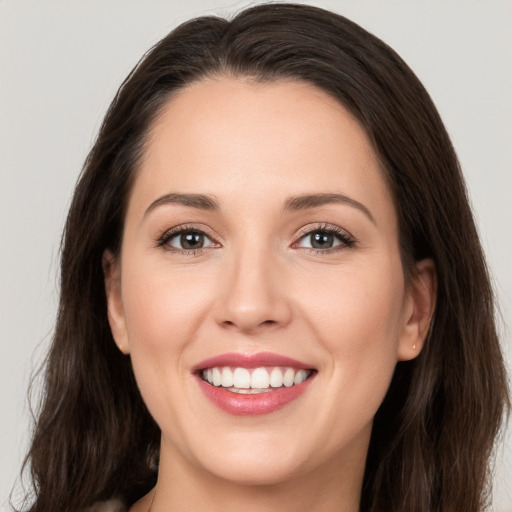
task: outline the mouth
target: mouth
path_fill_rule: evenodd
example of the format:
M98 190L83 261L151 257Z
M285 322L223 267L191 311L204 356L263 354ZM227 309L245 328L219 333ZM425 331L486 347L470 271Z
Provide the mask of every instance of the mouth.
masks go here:
M298 398L306 391L317 372L315 368L296 360L270 353L262 353L251 355L232 353L209 359L197 365L193 370L200 387L206 396L215 405L224 411L234 415L257 415L270 413L279 409Z
M242 367L231 367L227 366L221 367L216 367L205 369L200 372L200 376L202 380L215 387L221 387L230 392L245 394L250 394L267 393L282 388L288 388L299 385L305 381L313 374L313 370L298 369L291 367L260 367L253 369Z

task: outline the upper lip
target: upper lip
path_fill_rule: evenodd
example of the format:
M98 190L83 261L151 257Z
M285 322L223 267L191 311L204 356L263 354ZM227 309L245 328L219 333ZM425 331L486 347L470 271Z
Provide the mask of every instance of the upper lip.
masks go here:
M269 352L262 352L254 354L238 353L235 352L223 354L209 358L195 365L192 369L194 373L208 368L219 367L241 367L250 369L253 368L275 366L290 367L300 369L310 370L314 369L311 365L289 357L276 354Z

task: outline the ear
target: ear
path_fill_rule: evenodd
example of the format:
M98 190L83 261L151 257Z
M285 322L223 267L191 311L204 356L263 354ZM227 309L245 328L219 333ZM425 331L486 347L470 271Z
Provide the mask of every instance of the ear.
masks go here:
M425 259L418 262L414 266L406 294L404 325L400 336L397 357L398 361L405 361L413 359L418 356L423 347L429 331L435 309L437 293L437 282L436 271L434 263L431 259Z
M108 318L111 330L114 340L120 351L124 354L128 354L129 350L127 332L121 293L120 264L111 251L105 250L102 259L102 266L104 275L105 289L106 293Z

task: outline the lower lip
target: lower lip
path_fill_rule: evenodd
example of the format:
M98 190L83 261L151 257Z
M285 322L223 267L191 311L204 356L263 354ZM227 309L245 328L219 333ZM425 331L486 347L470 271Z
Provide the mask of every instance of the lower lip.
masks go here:
M203 392L212 403L224 411L230 414L240 416L245 416L269 414L278 410L300 397L307 389L314 376L312 376L300 384L289 387L284 387L273 389L272 391L255 394L242 394L229 391L225 388L220 387L216 387L203 380L197 375L198 383Z

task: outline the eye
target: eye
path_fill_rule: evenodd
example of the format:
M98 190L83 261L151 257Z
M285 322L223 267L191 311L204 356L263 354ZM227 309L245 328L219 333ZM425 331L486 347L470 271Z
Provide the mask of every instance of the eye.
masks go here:
M198 232L182 232L182 233L171 238L167 243L172 246L180 249L191 250L203 248L205 245L205 243L211 242L207 236L202 233Z
M195 228L188 228L183 228L175 229L164 234L160 239L157 245L167 248L167 249L182 252L195 252L212 247L218 246L207 234L200 230Z
M300 237L299 241L294 244L294 247L298 247L302 248L311 249L317 252L330 252L333 250L339 250L344 248L353 246L355 242L352 236L342 229L338 227L318 227L312 230L310 230Z
M302 241L301 246L304 247L319 249L329 249L337 246L343 243L332 234L324 231L316 231L303 237L301 240Z

